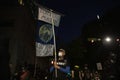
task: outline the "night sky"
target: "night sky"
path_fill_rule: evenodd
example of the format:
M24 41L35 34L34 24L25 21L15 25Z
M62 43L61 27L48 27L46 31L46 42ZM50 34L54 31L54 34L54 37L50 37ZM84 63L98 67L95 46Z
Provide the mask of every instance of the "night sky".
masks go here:
M37 0L38 3L43 5L44 6L45 6L52 9L65 15L65 16L61 18L60 26L59 27L59 31L57 35L62 42L68 43L77 38L81 35L82 28L84 25L85 24L90 21L97 19L97 15L99 15L101 17L108 11L117 6L120 5L120 0Z

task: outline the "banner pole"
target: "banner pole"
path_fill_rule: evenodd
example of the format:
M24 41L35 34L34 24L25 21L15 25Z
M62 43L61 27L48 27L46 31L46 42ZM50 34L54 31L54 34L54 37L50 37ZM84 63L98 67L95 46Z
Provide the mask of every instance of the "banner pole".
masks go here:
M33 77L37 76L36 75L36 71L37 65L37 57L35 55L35 64L34 73Z
M55 51L54 56L55 62L57 62L57 58L56 47L56 42L55 33L54 26L54 22L53 18L52 13L53 10L51 8L50 12L51 10L51 14L52 24L53 33L54 41L54 46L53 50ZM55 67L55 76L57 79L57 69Z

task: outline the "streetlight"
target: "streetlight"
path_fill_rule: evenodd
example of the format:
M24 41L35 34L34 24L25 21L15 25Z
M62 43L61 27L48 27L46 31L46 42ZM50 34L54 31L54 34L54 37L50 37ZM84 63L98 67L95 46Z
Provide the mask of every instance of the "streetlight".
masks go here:
M111 38L110 37L106 37L105 40L107 42L111 42Z
M105 45L109 45L113 44L112 41L113 41L111 37L107 36L103 39L103 44Z

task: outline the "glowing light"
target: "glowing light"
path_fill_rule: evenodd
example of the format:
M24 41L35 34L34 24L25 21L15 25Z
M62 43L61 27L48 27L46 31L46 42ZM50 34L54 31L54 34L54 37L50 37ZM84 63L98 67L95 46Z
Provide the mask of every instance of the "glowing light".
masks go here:
M116 41L119 41L119 39L116 39Z
M95 40L91 40L92 44L94 41Z
M99 39L98 37L98 41L101 41L100 37Z
M24 5L23 0L18 0L18 1L20 5Z
M106 37L105 40L107 42L111 42L111 38L110 37Z
M100 19L100 17L101 16L97 15L97 19Z

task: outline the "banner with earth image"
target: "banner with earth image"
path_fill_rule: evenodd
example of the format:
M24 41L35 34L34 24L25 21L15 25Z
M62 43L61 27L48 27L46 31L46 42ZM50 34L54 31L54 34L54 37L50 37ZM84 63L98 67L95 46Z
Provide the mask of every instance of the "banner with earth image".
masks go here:
M53 37L53 32L52 25L48 23L42 21L38 21L38 24L36 30L36 56L52 56L53 54L53 48L54 44Z

